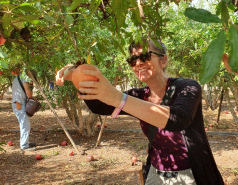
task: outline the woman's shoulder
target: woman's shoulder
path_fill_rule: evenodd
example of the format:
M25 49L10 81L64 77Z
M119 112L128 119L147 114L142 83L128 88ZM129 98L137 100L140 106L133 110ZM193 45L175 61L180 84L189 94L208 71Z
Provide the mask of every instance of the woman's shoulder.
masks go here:
M202 94L202 89L200 85L196 80L187 78L172 78L170 84L173 84L174 82L176 89L175 87L176 91L175 89L175 94L181 94L179 93L189 92L198 94ZM176 80L176 84L175 82Z
M185 86L187 85L200 86L199 82L196 81L196 80L188 78L177 78L171 77L170 79L170 83L171 85L176 83L177 85L175 86Z

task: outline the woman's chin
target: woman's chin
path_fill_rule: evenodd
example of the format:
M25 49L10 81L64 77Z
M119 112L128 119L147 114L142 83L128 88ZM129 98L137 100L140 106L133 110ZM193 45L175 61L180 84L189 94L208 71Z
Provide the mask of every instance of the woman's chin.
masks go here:
M144 82L148 81L149 78L145 76L140 76L139 80L142 82Z

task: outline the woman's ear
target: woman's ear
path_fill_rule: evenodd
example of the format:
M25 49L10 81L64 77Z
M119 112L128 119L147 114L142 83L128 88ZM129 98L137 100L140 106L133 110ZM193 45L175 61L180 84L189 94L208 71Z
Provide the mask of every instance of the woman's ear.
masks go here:
M160 59L161 67L164 69L167 65L167 56L162 57Z

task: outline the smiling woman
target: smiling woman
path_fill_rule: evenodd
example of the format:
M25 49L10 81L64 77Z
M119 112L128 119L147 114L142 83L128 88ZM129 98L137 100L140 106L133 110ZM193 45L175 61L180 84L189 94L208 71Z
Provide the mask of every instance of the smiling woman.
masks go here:
M96 114L105 115L111 115L115 118L119 115L130 115L140 120L141 129L150 142L149 144L147 164L144 169L144 181L146 185L158 184L163 184L204 185L216 184L217 185L224 185L223 180L214 160L205 132L202 111L202 92L199 83L191 79L175 78L167 76L164 70L167 64L166 46L159 41L162 47L157 47L152 40L148 40L148 45L147 52L143 53L143 43L131 43L129 50L131 58L127 60L133 71L140 81L144 82L148 85L142 88L134 88L122 93L114 87L111 84L102 74L96 71L88 70L82 72L85 74L95 76L99 81L78 82L83 88L85 95L79 95L78 97L84 100L91 111ZM56 81L62 82L62 74L66 67L63 67L56 77Z

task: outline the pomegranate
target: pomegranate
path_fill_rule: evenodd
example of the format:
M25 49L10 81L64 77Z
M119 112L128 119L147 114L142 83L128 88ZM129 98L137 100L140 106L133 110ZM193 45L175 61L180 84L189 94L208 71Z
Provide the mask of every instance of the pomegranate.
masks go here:
M40 154L36 154L35 158L36 156L36 160L38 160L42 159L42 156Z
M96 66L89 64L82 64L84 65L79 65L74 71L72 74L72 81L74 85L77 89L81 88L78 83L84 81L98 81L98 79L96 77L88 75L86 75L82 72L85 70L91 70L100 72L100 71Z
M94 157L92 155L88 155L90 156L87 156L87 161L89 162L94 160Z
M67 144L66 140L65 142L64 140L62 143L61 141L61 146L66 146Z

